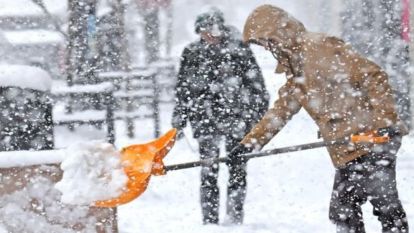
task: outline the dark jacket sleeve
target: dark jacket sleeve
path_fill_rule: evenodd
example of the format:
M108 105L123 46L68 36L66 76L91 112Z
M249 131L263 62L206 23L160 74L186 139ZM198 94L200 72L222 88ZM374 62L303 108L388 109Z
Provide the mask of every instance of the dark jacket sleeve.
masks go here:
M267 91L262 73L260 68L257 63L252 51L247 45L243 45L244 54L245 54L244 64L243 84L244 88L248 90L249 96L249 104L248 108L251 119L249 120L251 124L257 123L265 113L269 106L269 95Z
M177 77L177 82L175 88L175 106L173 110L172 119L172 126L175 128L181 129L185 127L187 122L189 109L188 108L188 103L190 100L190 92L188 84L189 76L187 72L190 64L189 60L191 52L189 48L185 48L182 54L181 59L179 71Z

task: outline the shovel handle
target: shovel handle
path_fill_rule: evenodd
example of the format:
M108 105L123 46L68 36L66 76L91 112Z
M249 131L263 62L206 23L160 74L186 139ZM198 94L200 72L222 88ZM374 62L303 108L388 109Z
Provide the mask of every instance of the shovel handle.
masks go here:
M298 145L279 148L253 153L244 154L244 158L247 160L254 158L269 156L279 154L298 151L313 149L328 146L337 145L349 143L349 140L337 140L339 141L320 142L310 143ZM222 163L227 161L228 157L221 157L219 158L202 160L190 162L179 164L165 166L165 170L168 174L169 171L186 169L200 166L213 163Z
M386 143L390 141L390 136L379 136L374 133L369 133L365 134L352 135L346 138L332 141L324 141L304 144L279 148L253 153L244 154L244 158L247 160L254 158L269 156L279 154L291 152L300 151L319 148L328 146L341 145L347 144L351 142L354 143L364 143L381 144ZM208 160L202 160L190 162L179 164L165 166L165 170L166 172L175 170L179 170L201 166L206 164L210 164L216 162L221 163L227 161L227 157L221 157L216 159Z
M390 137L388 136L376 136L373 134L369 134L367 135L351 135L351 142L356 143L369 143L378 144L382 144L386 143L390 141Z

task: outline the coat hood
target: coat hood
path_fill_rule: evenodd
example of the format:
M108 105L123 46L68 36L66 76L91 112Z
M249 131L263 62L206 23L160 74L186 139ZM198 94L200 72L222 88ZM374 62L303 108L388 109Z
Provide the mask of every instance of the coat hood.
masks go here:
M260 41L270 42L276 46L291 50L297 43L300 37L306 30L303 24L283 10L277 7L270 5L263 5L256 8L248 17L245 24L243 34L243 38L245 42L249 42L258 43L259 45L263 45Z

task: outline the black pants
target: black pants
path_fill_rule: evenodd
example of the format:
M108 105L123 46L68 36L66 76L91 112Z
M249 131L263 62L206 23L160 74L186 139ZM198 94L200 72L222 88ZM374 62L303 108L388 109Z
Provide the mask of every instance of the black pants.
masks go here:
M337 169L334 184L330 207L330 219L337 224L337 233L365 233L361 207L368 199L373 206L373 213L381 223L383 233L408 233L408 225L405 212L399 199L396 184L396 155L401 143L401 138L394 138L390 143L374 146L369 154L361 157L351 162L344 168Z
M200 191L203 223L218 223L219 219L219 194L218 179L219 163L211 163L202 166L201 173L201 189ZM243 219L243 208L246 192L246 164L236 164L234 165L229 165L229 177L227 189L227 214L234 223L242 223ZM219 145L221 140L221 136L205 136L198 139L201 159L210 159L219 157ZM226 151L228 152L237 145L240 140L230 137L226 137Z

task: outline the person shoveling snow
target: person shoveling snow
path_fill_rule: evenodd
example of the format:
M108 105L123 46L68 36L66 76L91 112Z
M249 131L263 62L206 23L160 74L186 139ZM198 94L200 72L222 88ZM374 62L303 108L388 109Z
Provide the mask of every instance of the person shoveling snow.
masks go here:
M133 145L123 148L119 153L112 144L100 142L80 143L70 147L65 152L67 156L60 166L64 172L62 180L55 185L55 188L62 192L61 202L76 205L93 205L101 207L114 207L131 201L144 192L147 186L151 175L161 175L165 173L162 160L166 155L173 145L175 140L176 130L172 129L164 135L150 143Z

